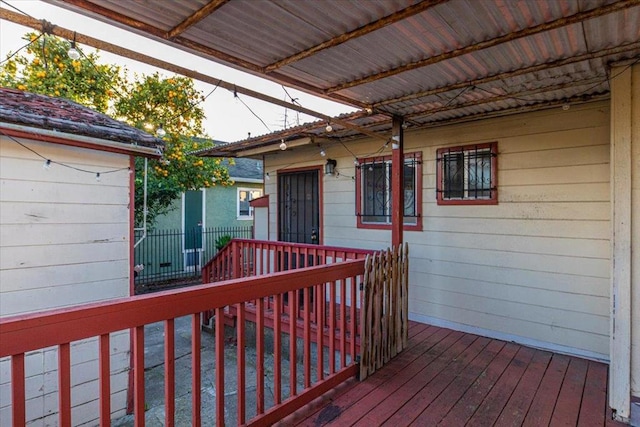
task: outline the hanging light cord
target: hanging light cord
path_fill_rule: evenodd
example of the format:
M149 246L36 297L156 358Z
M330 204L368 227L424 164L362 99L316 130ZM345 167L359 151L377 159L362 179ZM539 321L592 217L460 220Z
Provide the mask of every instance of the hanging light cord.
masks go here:
M21 142L12 136L0 130L0 134L6 137L14 142L20 146L31 152L43 160L48 164L46 165L53 164L58 165L64 167L77 171L91 174L100 176L106 174L118 172L125 170L130 170L130 168L128 167L121 168L103 171L93 171L81 168L53 160L39 153L35 150Z

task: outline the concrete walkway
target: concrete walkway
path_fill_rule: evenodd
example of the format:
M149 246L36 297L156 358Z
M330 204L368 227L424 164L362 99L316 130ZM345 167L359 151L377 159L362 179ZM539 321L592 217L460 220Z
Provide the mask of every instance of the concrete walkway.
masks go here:
M163 426L165 417L164 392L164 326L163 321L145 326L145 405L147 409L145 417L147 426ZM176 426L191 426L191 317L187 316L175 320L175 372L176 382L175 386ZM215 426L215 375L216 369L214 336L204 330L201 334L201 354L202 426ZM225 343L225 424L229 426L237 425L237 346L235 340L235 329L227 327ZM246 414L247 420L256 415L256 359L255 342L247 335L245 348ZM265 356L265 408L273 406L273 354L268 352ZM282 399L289 397L289 365L287 360L282 360ZM113 421L112 426L134 426L132 414ZM298 391L303 389L303 376L298 374ZM288 336L283 335L283 341L288 340ZM303 372L300 366L297 372Z

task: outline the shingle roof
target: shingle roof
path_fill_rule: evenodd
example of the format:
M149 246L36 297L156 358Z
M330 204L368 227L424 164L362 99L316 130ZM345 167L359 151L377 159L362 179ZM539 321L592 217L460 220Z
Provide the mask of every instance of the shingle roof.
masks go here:
M143 131L67 99L57 98L6 88L0 88L0 122L9 123L82 136L153 148L165 145L161 140Z

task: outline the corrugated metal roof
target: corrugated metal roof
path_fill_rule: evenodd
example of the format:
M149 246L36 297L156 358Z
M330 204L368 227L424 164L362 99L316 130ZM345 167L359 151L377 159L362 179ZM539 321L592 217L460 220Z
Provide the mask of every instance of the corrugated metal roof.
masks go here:
M414 124L423 124L543 106L606 96L609 65L615 61L640 59L640 0L562 0L546 1L512 0L335 0L330 2L305 0L230 0L171 39L168 33L207 4L206 0L140 2L112 0L48 0L77 11L100 16L105 20L153 36L177 47L186 47L204 56L325 97L349 101L354 105L369 106L376 111L370 116L349 119L372 130L389 130L391 115L405 116ZM324 127L317 123L300 130L299 135L322 135ZM237 145L238 149L264 144L270 137L258 137ZM340 137L351 137L358 133L336 127ZM273 141L293 135L291 130L272 136Z

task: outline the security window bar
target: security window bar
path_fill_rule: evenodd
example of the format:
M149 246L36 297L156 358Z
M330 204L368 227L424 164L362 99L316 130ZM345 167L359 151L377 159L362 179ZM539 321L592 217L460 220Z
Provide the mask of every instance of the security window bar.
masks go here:
M391 222L392 196L391 191L392 163L390 157L361 160L359 166L360 195L361 199L360 208L357 214L359 218L359 225L364 227L368 224L390 226ZM421 178L421 173L417 173L420 162L419 152L405 156L403 185L404 193L404 225L417 226L419 215L417 199L418 185L417 180Z
M492 204L497 203L496 171L497 163L497 143L440 149L437 156L438 167L437 198L439 204Z

